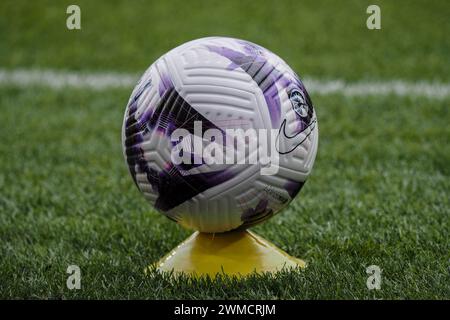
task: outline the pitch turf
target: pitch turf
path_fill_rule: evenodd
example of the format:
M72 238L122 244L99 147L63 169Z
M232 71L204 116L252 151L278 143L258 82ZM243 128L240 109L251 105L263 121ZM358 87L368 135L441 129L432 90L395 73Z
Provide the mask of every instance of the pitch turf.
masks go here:
M253 230L293 255L305 259L310 266L304 271L286 272L275 276L255 276L243 281L225 278L195 281L184 278L173 280L155 273L145 276L142 270L186 238L190 233L153 211L138 192L129 176L121 152L120 133L123 111L131 90L90 91L70 89L57 91L39 87L22 89L2 86L0 92L0 298L278 298L282 299L333 298L430 298L449 299L450 292L449 192L450 188L449 99L437 100L413 97L375 96L352 98L337 95L313 96L320 125L319 151L313 173L299 196L286 211ZM71 33L64 29L66 4L57 5L40 1L19 3L2 1L0 11L8 13L0 21L0 66L4 68L31 67L97 70L143 71L151 61L168 49L186 40L210 34L230 35L258 42L281 55L303 75L334 78L361 79L449 80L449 40L443 35L448 26L449 5L444 3L382 2L383 30L373 34L365 28L365 9L369 3L354 1L336 7L326 2L286 2L274 8L246 1L188 5L161 2L152 6L144 2L80 3L82 10L82 32ZM78 264L82 272L82 289L71 291L66 288L66 269L69 264ZM366 267L374 263L383 269L381 290L368 291Z

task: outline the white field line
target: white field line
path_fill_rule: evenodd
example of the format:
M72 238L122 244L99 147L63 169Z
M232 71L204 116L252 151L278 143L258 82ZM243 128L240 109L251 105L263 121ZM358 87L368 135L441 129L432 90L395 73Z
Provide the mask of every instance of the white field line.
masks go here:
M110 72L102 73L71 72L52 70L28 69L18 69L12 70L0 69L0 87L12 86L24 88L36 86L39 87L46 87L54 89L77 88L96 90L102 90L118 88L133 88L139 77L137 74L121 73ZM341 80L323 80L311 78L305 78L304 83L309 92L313 94L341 94L347 96L386 95L409 96L420 96L437 99L441 99L450 97L450 83L431 81L413 81L397 80L375 81L364 81L348 82Z

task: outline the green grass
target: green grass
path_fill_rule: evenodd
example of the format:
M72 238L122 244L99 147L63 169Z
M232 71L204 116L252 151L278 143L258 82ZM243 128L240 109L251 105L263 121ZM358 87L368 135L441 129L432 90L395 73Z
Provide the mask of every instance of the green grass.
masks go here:
M0 157L0 240L0 297L74 298L345 298L449 298L449 173L450 152L447 140L450 135L448 101L413 100L393 97L350 99L337 96L315 97L320 122L321 140L313 174L300 195L286 211L254 230L291 254L306 259L310 265L305 271L285 273L277 277L254 277L245 281L222 279L212 285L207 281L170 280L156 274L146 278L142 271L188 236L189 232L151 210L133 184L121 155L120 130L123 111L129 92L90 93L83 91L56 92L43 89L0 89L0 107L2 114ZM366 266L377 264L383 269L382 290L374 292L366 288ZM82 271L82 291L69 291L66 287L66 269L69 264L78 264Z
M66 7L75 1L36 1L2 0L0 4L2 15L0 22L0 65L11 67L46 67L81 70L89 69L131 71L142 72L158 57L168 50L188 40L211 35L224 35L246 39L265 46L281 56L302 75L347 79L376 78L416 78L450 80L450 65L449 60L450 40L448 36L450 3L442 0L416 1L408 0L400 1L378 0L382 13L382 29L378 31L369 31L366 26L366 7L374 2L370 0L342 1L338 4L318 0L300 1L209 0L205 1L99 1L77 0L81 10L82 31L69 31L66 27Z
M313 96L320 125L319 151L313 173L299 196L286 211L253 230L293 255L305 259L309 265L305 271L251 277L242 281L225 278L210 280L171 279L155 273L145 277L143 270L191 234L152 210L133 184L122 156L120 134L123 112L131 90L112 90L99 92L37 88L20 89L1 85L0 95L0 298L256 298L305 299L312 298L383 299L450 299L450 199L449 99L439 100L388 96L348 98L339 95ZM56 69L143 72L153 60L174 46L191 39L209 35L226 35L247 39L267 47L287 60L301 75L323 78L363 79L450 80L449 1L377 1L382 10L382 31L367 31L365 8L373 1L348 1L337 4L323 1L183 1L177 2L77 1L82 10L82 31L68 31L65 27L65 8L74 1L5 1L0 1L0 68L52 68ZM366 267L374 263L383 269L381 290L369 291L366 287ZM82 290L69 291L66 286L68 264L78 264L82 272Z

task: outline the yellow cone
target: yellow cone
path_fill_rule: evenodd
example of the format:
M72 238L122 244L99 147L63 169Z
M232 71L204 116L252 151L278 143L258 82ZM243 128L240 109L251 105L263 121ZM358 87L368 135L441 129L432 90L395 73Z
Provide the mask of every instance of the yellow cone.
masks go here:
M274 245L250 231L235 231L230 232L215 234L200 233L196 232L174 249L157 263L157 270L162 271L174 271L174 273L183 273L195 276L207 275L214 277L219 273L229 275L244 276L254 272L260 273L265 272L277 272L284 268L300 267L304 268L306 265L304 261L290 256L285 252L279 249Z

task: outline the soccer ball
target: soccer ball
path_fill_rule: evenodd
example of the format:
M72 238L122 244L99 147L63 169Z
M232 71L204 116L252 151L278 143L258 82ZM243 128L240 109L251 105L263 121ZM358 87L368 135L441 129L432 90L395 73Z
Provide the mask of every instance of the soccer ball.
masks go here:
M151 65L141 78L132 93L126 108L122 133L122 140L124 155L132 177L137 187L156 209L172 220L185 227L203 232L221 232L253 226L266 220L280 211L296 196L304 184L313 167L318 143L318 123L311 100L302 82L293 70L279 57L265 48L247 41L222 37L209 37L188 42L168 52Z

